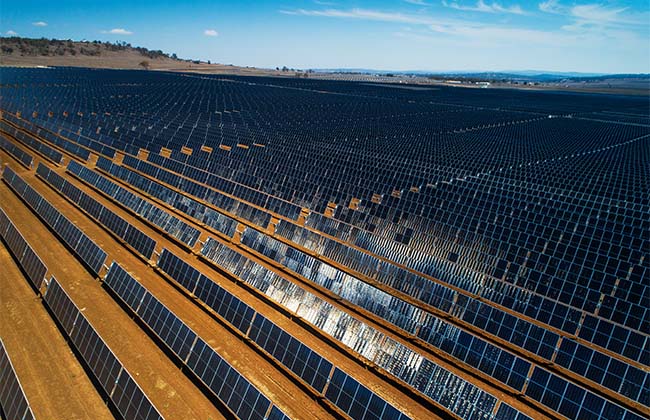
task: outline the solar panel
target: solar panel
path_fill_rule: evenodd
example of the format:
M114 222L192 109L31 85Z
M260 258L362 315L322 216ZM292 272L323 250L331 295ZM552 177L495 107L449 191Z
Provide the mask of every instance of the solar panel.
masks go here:
M78 257L93 273L98 274L102 267L106 259L107 254L71 222L37 192L8 167L6 167L3 173L3 178L16 193L24 199L27 203L48 225L74 252Z
M264 419L267 412L272 405L270 400L206 343L179 318L145 289L119 265L113 262L104 279L104 283L124 302L128 305L175 355L190 368L193 373L240 419ZM140 295L144 291L140 302L133 297Z
M41 163L40 163L37 169L37 174L42 178L50 185L56 189L103 225L111 232L123 240L135 250L147 259L151 259L156 243L153 239L101 204L101 203L90 196Z
M62 154L41 142L28 135L3 121L0 121L0 130L4 131L17 139L22 143L37 151L48 159L54 163L59 164L62 162Z
M44 302L69 338L71 344L78 352L86 365L92 373L101 387L102 392L108 396L121 416L126 419L159 419L163 418L126 369L105 342L88 321L56 279L52 277L44 297Z
M34 416L19 379L13 366L5 345L0 338L0 409L7 419L26 420L34 419Z
M46 266L27 242L6 214L0 207L0 235L7 245L9 249L18 262L20 266L26 274L28 279L36 290L40 289L45 277L47 270Z
M235 220L216 211L202 204L195 200L190 199L168 188L153 182L142 176L123 167L116 165L100 156L97 163L97 167L154 197L198 220L213 228L227 236L232 237L235 231L237 223Z
M70 161L67 168L68 171L83 181L94 187L108 196L114 199L124 206L163 230L184 244L191 248L195 245L200 235L199 231L186 223L164 211L154 206L150 203L104 177L86 168L74 161Z
M0 134L0 149L4 150L16 159L16 160L29 169L33 166L33 157L15 145L6 138Z

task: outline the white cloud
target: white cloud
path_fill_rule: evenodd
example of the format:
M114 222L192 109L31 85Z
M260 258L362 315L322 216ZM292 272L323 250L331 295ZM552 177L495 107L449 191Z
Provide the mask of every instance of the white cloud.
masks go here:
M42 21L36 21L38 22L33 22L32 24L33 26L44 27L48 25L46 22Z
M366 20L401 23L412 24L431 24L435 22L426 17L422 17L406 14L354 8L350 10L333 9L321 10L307 10L303 9L289 10L281 10L280 13L291 15L298 15L324 17L342 18Z
M479 46L494 47L510 45L519 48L526 48L532 44L542 47L560 48L577 47L584 45L601 45L615 43L637 46L643 44L643 37L632 28L623 28L614 25L604 26L580 23L597 19L612 21L619 14L597 13L594 9L574 8L566 11L578 14L582 20L572 17L576 24L552 29L541 29L497 23L491 24L468 18L453 19L441 18L426 14L410 14L368 9L337 9L313 10L299 9L278 11L289 15L323 17L385 22L413 26L426 27L424 31L403 31L394 34L399 37L429 43L433 42L441 46L452 44L473 48ZM493 14L506 9L502 6L495 3L488 5L480 0L477 7L489 8ZM558 6L557 2L550 5Z
M585 5L578 5L571 8L571 15L577 19L586 22L601 24L618 23L632 23L630 22L626 22L625 18L620 15L626 10L626 8L614 9L608 9L596 4L587 4Z
M6 30L6 35L11 36L17 36L18 34L18 33L12 30L8 30L7 32Z
M544 12L564 15L575 20L571 27L575 26L596 25L604 26L625 25L647 25L650 20L650 15L648 12L632 14L628 12L628 8L610 8L596 3L571 6L562 5L558 0L547 0L538 4L538 9Z
M403 0L407 3L413 4L416 5L425 6L429 6L429 3L428 3L423 0Z
M475 6L467 6L461 5L455 2L449 3L443 0L442 3L445 7L447 7L458 10L465 11L481 12L490 13L501 13L516 14L521 15L525 14L524 10L518 5L508 6L503 6L498 3L494 2L490 4L485 3L483 0L478 0Z
M217 37L219 34L216 30L212 29L207 29L203 32L205 36Z
M544 12L556 14L561 14L566 12L566 8L564 6L560 5L558 0L548 0L544 2L538 4L538 9Z
M102 31L100 32L106 34L123 35L131 35L134 33L131 31L127 30L123 28L116 28L106 31Z

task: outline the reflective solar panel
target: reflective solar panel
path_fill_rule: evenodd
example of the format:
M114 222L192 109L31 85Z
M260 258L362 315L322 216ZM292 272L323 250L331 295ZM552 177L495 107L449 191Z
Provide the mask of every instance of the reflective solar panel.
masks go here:
M267 411L272 405L270 400L205 342L179 318L145 289L119 265L113 262L104 279L105 284L141 318L144 322L177 357L190 368L193 373L218 397L221 402L241 419L264 419ZM140 302L133 297L140 295L144 291Z

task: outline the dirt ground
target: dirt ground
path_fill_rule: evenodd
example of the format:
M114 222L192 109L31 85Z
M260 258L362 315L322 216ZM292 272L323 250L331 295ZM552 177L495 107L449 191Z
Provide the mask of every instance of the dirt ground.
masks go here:
M0 275L0 306L2 321L0 325L0 334L36 418L51 419L112 419L113 417L42 304L11 256L7 248L0 246L0 264L2 275Z

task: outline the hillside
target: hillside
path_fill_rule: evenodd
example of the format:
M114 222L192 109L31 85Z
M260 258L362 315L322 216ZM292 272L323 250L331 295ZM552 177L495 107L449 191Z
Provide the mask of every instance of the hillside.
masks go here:
M254 75L278 73L259 69L219 64L212 64L203 61L182 59L171 53L139 47L126 43L115 43L96 41L79 41L48 39L44 38L36 39L17 37L0 37L0 66L34 67L39 66L62 66L100 68L141 69L181 71L196 71L210 73L249 74Z

